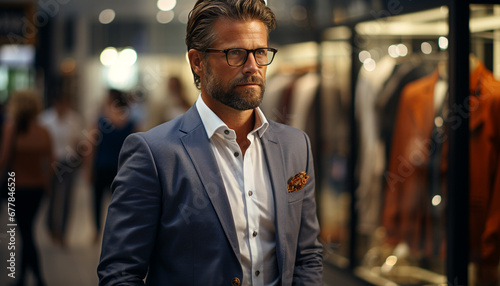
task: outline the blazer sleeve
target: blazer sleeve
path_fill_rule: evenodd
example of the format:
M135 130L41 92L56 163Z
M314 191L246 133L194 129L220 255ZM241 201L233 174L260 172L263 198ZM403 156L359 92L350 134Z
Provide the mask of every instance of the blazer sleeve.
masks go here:
M142 134L136 133L127 137L120 152L118 173L111 187L113 193L111 202L109 206L104 232L100 262L98 266L99 285L144 285L144 279L147 274L150 257L153 250L160 213L160 198L161 194L158 174L153 156Z
M307 165L306 172L308 173L309 179L303 190L304 192L304 197L302 201L302 208L300 230L298 236L298 240L295 264L293 281L292 285L322 285L323 257L323 247L318 238L320 229L316 211L315 188L315 177L312 153L308 137L304 134L307 145Z

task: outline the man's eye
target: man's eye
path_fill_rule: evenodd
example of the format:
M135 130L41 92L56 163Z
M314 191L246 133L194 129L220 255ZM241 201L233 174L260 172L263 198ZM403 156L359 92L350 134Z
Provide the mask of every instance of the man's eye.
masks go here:
M242 50L230 50L228 53L229 56L239 56L243 55L244 51Z
M255 54L258 56L262 56L266 55L267 51L263 49L261 50L256 50Z

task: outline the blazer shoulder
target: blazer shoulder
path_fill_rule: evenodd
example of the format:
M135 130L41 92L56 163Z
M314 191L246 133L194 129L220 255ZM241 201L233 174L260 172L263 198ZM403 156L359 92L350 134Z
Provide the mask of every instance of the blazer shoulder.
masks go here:
M193 106L184 114L174 119L159 125L143 133L144 138L147 142L156 141L160 141L164 142L178 139L178 137L182 136L202 126L202 122L197 110L195 106Z
M309 142L309 138L306 132L303 131L294 127L273 121L272 120L268 120L270 128L269 131L271 131L274 137L279 137L280 141L286 140L282 143L290 142L294 142L301 141L300 139L305 138L307 142L308 140Z

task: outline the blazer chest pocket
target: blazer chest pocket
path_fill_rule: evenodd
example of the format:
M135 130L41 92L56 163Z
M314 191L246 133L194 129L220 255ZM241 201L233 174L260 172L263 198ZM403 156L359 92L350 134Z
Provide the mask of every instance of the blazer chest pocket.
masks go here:
M295 203L301 201L303 201L302 200L304 196L305 192L304 190L298 190L300 191L291 192L287 193L288 201L289 204Z

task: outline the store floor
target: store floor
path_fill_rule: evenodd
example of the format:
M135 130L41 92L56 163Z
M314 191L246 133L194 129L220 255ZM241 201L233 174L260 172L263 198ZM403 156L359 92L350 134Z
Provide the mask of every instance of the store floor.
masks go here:
M38 246L42 269L47 286L95 286L99 283L96 272L100 251L100 243L94 243L92 204L92 195L90 186L81 178L77 183L72 202L71 214L68 226L67 245L63 248L53 243L46 228L47 201L43 200L35 225L36 242ZM0 212L0 286L10 286L14 280L9 278L6 260L9 256L7 231L8 217L6 205L2 205ZM357 285L352 282L340 283L337 271L325 265L325 285ZM31 277L27 280L33 285ZM20 244L19 237L17 237L18 244ZM17 256L21 255L18 250Z
M39 253L41 266L47 286L94 286L98 284L98 280L96 272L100 251L100 244L94 242L95 233L93 228L92 199L91 188L82 178L76 184L73 196L70 219L67 228L67 242L64 248L53 243L46 226L48 200L44 199L39 209L38 216L35 222L35 232ZM4 266L7 261L3 258L8 256L9 251L7 247L5 234L7 225L7 210L4 204L1 209L0 218L0 246L1 244L0 253L1 260L0 275L0 286L9 286L15 280L7 276L9 272ZM20 237L17 235L17 247L20 247ZM20 252L16 251L17 259L20 259ZM29 281L33 280L30 276Z

